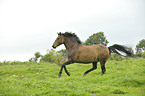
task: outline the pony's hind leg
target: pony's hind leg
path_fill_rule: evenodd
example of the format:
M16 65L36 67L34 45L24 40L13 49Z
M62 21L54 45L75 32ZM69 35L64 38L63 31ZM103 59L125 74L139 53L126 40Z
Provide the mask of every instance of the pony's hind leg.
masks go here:
M102 72L102 76L104 74L106 70L105 65L106 61L102 60L103 61L100 61Z
M97 62L93 62L92 65L93 63L93 67L85 72L83 76L87 75L88 73L96 69L97 69Z

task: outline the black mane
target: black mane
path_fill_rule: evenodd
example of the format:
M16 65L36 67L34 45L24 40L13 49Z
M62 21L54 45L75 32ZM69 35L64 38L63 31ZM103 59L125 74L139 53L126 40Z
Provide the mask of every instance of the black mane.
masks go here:
M58 35L62 35L66 37L68 37L76 41L80 44L81 44L81 42L79 38L75 33L67 32L63 33L59 32ZM74 38L71 38L72 37Z

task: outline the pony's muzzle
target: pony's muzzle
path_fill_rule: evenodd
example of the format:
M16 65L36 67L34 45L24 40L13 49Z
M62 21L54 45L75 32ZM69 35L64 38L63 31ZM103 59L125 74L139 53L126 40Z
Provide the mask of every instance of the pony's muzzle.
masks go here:
M56 47L53 45L52 47L55 49Z

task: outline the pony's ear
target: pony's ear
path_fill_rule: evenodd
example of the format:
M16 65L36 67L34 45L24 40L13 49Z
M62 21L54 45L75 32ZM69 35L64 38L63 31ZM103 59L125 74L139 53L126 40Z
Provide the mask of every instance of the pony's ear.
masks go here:
M61 35L61 32L56 33L59 35Z

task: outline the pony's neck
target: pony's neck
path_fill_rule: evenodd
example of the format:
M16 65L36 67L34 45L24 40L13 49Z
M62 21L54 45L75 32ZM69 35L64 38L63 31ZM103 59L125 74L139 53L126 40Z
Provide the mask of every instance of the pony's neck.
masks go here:
M74 48L77 48L80 44L74 41L69 38L65 38L65 43L64 44L67 50L70 50Z

